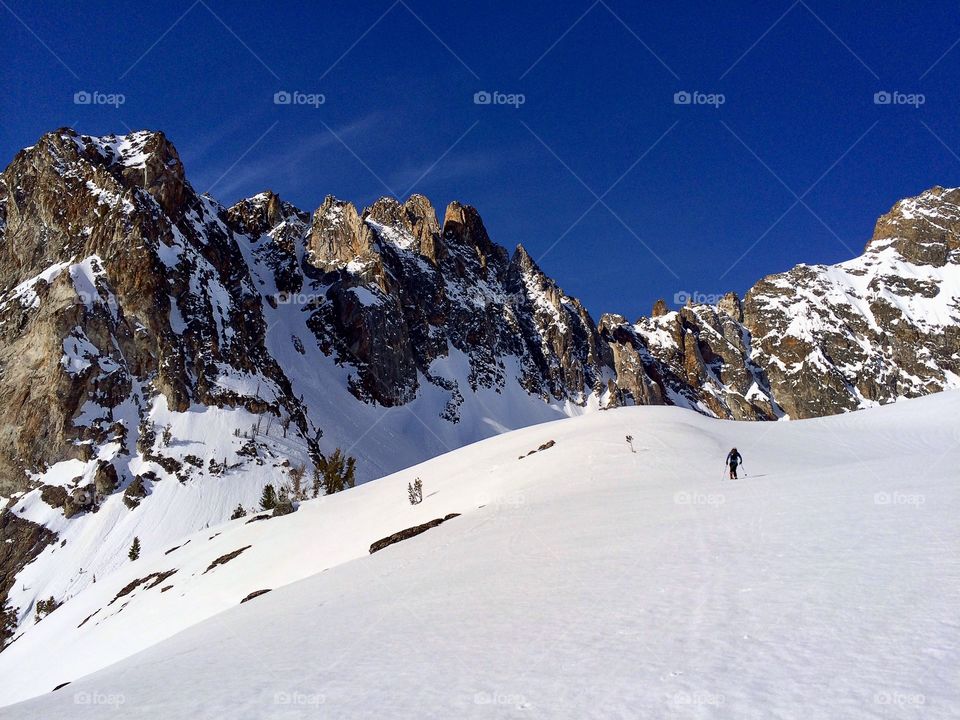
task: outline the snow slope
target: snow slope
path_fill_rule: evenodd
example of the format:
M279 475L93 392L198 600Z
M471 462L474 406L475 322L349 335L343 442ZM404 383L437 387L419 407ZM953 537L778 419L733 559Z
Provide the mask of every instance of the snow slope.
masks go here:
M39 698L0 710L4 718L190 717L195 718L485 718L491 716L545 718L948 718L960 715L958 472L960 393L946 393L846 415L788 423L755 424L720 421L672 407L623 408L526 428L472 445L340 494L303 503L294 515L251 523L241 519L194 535L178 549L148 548L142 557L92 584L27 632L0 656L0 700L9 703L43 693ZM369 543L393 532L455 511L462 516L368 557ZM722 459L732 444L741 449L749 477L722 483ZM131 580L176 569L153 588L147 582L109 604ZM417 476L424 481L424 503L408 505L406 484ZM248 545L235 559L209 569L214 560ZM251 591L273 591L238 606ZM555 446L518 459L551 439Z

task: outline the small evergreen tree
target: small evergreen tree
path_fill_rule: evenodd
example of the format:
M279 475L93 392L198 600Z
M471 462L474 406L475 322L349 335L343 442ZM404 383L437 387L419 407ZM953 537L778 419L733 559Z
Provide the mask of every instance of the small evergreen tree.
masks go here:
M313 471L312 496L316 499L319 495L320 489L322 485L322 473L319 465L315 465Z
M242 504L238 504L237 508L233 512L230 518L232 520L238 519L246 516L247 512L246 511Z
M132 544L128 553L128 557L131 561L135 561L139 558L140 550L141 548L139 538L135 536L133 540Z
M338 447L330 456L323 459L320 464L323 477L323 483L326 494L330 494L354 487L355 483L355 458L346 456Z
M422 489L422 481L418 476L412 484L408 482L408 496L410 504L413 505L419 504L423 500Z
M277 505L277 496L275 488L272 484L267 484L263 490L260 503L262 510L271 510Z
M172 440L172 428L169 423L164 426L162 433L162 442L164 447L168 447Z

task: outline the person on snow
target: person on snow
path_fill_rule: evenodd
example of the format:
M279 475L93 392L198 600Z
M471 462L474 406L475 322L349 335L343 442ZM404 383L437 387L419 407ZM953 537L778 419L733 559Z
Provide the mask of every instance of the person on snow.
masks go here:
M738 479L737 471L738 465L742 463L742 458L737 449L734 446L728 454L726 461L729 467L730 479Z

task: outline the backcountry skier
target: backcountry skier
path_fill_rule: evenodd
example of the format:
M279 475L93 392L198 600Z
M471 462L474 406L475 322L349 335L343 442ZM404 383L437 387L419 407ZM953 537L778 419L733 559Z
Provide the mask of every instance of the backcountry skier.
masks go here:
M737 471L738 465L742 463L742 457L734 446L730 451L726 459L726 462L729 467L730 479L738 479Z

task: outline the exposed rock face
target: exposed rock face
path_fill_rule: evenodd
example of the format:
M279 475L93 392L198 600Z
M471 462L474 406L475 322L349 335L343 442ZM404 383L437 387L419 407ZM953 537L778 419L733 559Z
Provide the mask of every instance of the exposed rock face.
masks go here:
M57 537L55 533L42 526L18 517L7 508L0 512L0 608L6 609L8 594L15 582L16 576L24 566L33 561L46 546L54 542ZM11 608L14 618L4 618L4 623L0 624L0 650L8 643L12 637L16 626L17 609Z
M525 378L528 389L559 399L569 396L574 389L574 398L582 402L585 398L583 388L590 388L597 396L603 393L605 377L613 377L608 370L613 364L612 352L601 339L593 320L577 299L566 296L554 282L544 274L522 246L518 246L507 270L506 290L513 300L511 309L522 338L526 343L526 356L530 359Z
M786 273L766 277L748 292L744 305L744 323L753 337L754 360L766 369L774 396L790 417L810 417L891 402L901 397L915 397L958 385L960 374L960 208L956 205L960 192L937 187L917 197L899 201L889 213L881 217L863 256L831 267L801 265Z
M738 322L743 323L743 309L741 301L738 295L734 292L727 292L717 304L718 310L724 313Z
M604 316L601 327L614 350L618 386L629 393L634 402L681 404L721 417L745 420L774 419L779 415L776 405L771 399L764 371L750 360L749 340L741 323L718 308L706 305L695 305L652 318L644 318L631 326L618 316Z
M185 179L177 153L160 133L136 133L123 137L88 138L65 129L44 136L37 145L18 154L0 178L0 196L6 219L0 251L0 282L6 289L0 297L0 428L0 492L22 489L24 473L43 469L63 458L89 459L93 447L114 440L129 454L138 431L116 418L125 402L142 418L151 398L161 394L170 408L184 410L193 402L216 406L247 404L247 400L224 390L216 380L226 365L239 373L257 371L283 386L286 377L263 347L264 322L258 311L261 297L253 288L241 251L214 201L196 195ZM297 419L303 414L288 397L278 399Z
M877 251L891 246L910 264L942 267L948 263L956 261L955 252L960 249L960 189L944 189L938 185L919 196L898 201L889 212L878 219L873 236L867 246L868 251Z
M433 208L424 197L415 195L403 204L385 197L359 214L352 204L328 197L315 215L307 243L306 261L327 285L324 300L310 322L330 348L359 371L353 385L357 398L388 406L407 403L416 393L423 379L435 384L429 366L453 348L466 354L470 360L469 390L504 387L504 356L520 358L525 390L547 398L586 401L585 391L597 390L610 353L600 346L594 324L577 300L565 296L520 247L511 260L506 250L492 242L476 209L454 202L447 208L441 228ZM458 399L466 389L438 383L454 393L447 418L456 421Z

